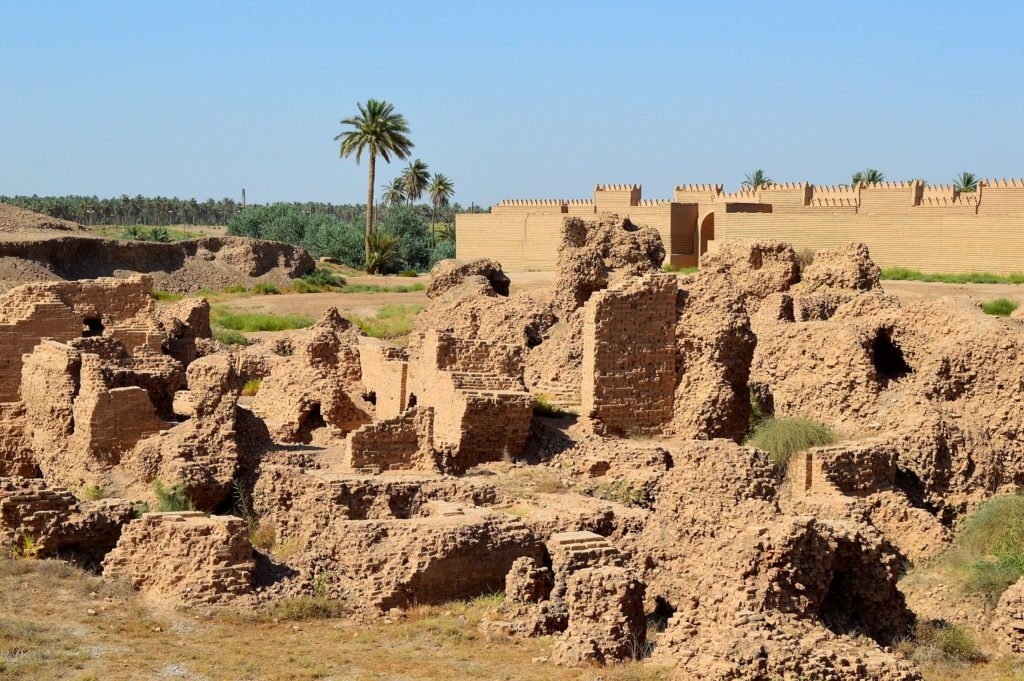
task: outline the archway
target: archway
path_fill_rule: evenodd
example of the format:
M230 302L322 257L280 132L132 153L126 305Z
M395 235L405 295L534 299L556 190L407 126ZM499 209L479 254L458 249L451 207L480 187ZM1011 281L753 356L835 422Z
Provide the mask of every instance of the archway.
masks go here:
M700 229L699 254L702 255L706 253L709 240L714 240L714 213L712 212L705 216L701 223Z

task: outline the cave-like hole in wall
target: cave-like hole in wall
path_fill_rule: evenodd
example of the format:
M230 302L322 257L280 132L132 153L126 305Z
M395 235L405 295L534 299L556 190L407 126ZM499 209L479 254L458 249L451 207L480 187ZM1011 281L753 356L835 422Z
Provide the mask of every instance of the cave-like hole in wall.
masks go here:
M890 382L901 378L912 372L912 368L907 363L901 348L893 341L891 329L879 329L872 343L872 362L884 387Z
M95 337L102 336L105 328L100 318L85 318L83 321L82 337Z

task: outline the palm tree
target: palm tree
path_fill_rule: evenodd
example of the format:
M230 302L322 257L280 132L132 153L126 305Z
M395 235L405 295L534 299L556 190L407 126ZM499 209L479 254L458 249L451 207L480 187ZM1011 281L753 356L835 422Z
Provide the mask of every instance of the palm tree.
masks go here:
M421 197L430 180L430 176L427 164L418 158L408 164L402 175L405 191L407 201L410 205Z
M392 207L406 201L406 196L403 177L396 177L388 184L384 185L382 199L388 206Z
M855 186L880 183L885 181L885 175L880 171L873 168L868 168L854 173L852 177L852 184Z
M341 120L340 125L350 127L335 137L335 141L341 141L339 157L347 157L354 152L357 165L365 151L369 155L369 175L364 244L365 252L365 264L369 267L370 251L370 237L373 231L373 220L375 169L376 157L380 156L385 162L390 162L392 155L399 159L405 159L414 145L408 137L409 129L404 117L394 111L393 105L387 102L373 99L368 99L365 105L357 103L359 115Z
M978 178L972 173L964 171L954 180L954 188L962 193L967 193L976 192L978 185Z
M429 192L432 204L431 237L431 243L433 246L435 239L435 227L437 207L447 205L454 193L454 185L451 180L442 174L435 173L429 187Z
M762 169L757 169L753 172L746 175L744 180L742 183L742 187L749 189L755 190L767 185L773 184L773 182Z

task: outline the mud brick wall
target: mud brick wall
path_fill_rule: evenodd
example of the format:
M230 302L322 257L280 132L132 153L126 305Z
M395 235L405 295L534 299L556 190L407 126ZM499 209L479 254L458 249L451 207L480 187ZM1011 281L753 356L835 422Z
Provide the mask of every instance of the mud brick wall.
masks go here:
M812 449L792 456L788 465L788 471L791 488L796 495L841 494L852 496L862 496L892 488L896 473L896 452L890 443L868 441Z
M358 346L361 370L361 380L367 391L374 393L376 400L376 418L387 419L398 416L404 412L407 406L408 384L408 356L404 349L390 345L377 339L361 337Z
M400 416L364 425L350 434L347 443L348 466L354 469L375 468L381 471L409 469L434 469L434 464L431 452L433 421L433 409L415 407Z
M42 553L47 553L56 535L60 534L62 524L77 507L76 499L71 492L65 489L50 489L44 480L15 477L0 478L0 556L18 546L25 536L30 536Z
M524 364L523 349L519 346L482 340L469 340L442 333L434 333L427 336L424 343L424 360L432 363L438 370L452 372L461 372L518 378L522 376Z
M206 516L198 511L177 513L148 513L125 528L117 545L104 561L104 575L129 579L136 588L157 596L172 597L188 604L219 603L251 592L254 563L246 523L234 516Z
M582 405L583 413L611 432L621 434L634 428L651 429L667 423L672 417L675 380L675 329L677 277L668 273L647 275L640 280L595 293L584 307Z
M142 346L159 353L162 336L153 316L152 283L148 277L133 277L128 279L103 278L90 281L56 282L29 284L15 288L0 296L0 402L13 402L19 400L22 362L22 355L28 353L45 338L66 342L89 333L101 333L121 340L129 350Z

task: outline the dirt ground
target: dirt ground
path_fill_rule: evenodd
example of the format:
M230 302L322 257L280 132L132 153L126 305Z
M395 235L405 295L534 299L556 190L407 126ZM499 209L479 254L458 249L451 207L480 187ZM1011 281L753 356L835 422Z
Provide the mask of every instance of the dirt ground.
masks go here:
M391 304L426 305L428 300L423 291L405 293L347 293L291 294L242 298L230 301L231 307L242 310L259 310L274 313L298 313L317 317L329 307L337 307L342 314L371 315L382 306ZM1024 304L1024 285L1004 284L951 284L936 282L898 281L882 281L883 288L889 293L897 296L904 304L948 296L972 298L980 302L1002 297ZM507 273L512 282L512 290L531 290L550 286L554 278L553 272L535 272L515 273ZM390 276L347 276L347 280L353 284L373 284L392 287L427 282L427 277L423 275L416 278L402 278Z
M664 669L633 664L605 669L561 669L546 662L553 645L551 637L520 641L488 640L476 626L498 602L491 598L415 609L396 620L363 625L349 618L292 620L269 612L218 610L179 611L148 602L126 584L102 580L56 561L0 559L0 679L32 679L36 681L148 681L152 679L182 679L188 681L282 681L324 679L340 681L438 679L605 681L657 681L670 678Z

